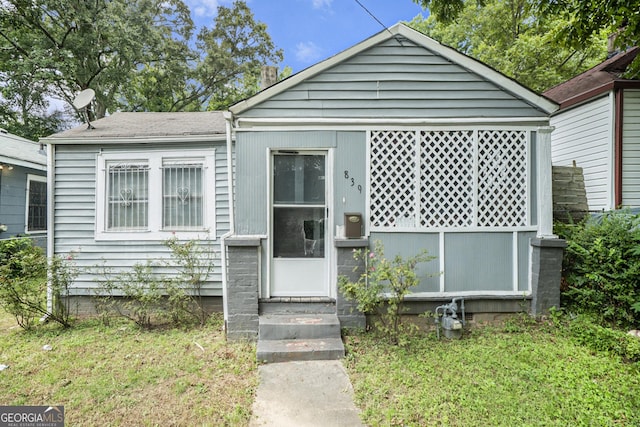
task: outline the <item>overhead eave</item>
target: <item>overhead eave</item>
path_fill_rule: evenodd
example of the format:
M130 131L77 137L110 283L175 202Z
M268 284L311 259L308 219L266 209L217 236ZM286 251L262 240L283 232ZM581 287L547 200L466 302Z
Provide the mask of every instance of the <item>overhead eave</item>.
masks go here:
M518 97L547 114L551 114L559 108L556 103L528 89L490 67L447 46L443 45L427 36L401 23L399 23L350 48L328 59L306 69L260 92L252 97L233 105L228 109L235 115L239 115L274 96L281 93L318 74L376 45L396 36L400 35L444 57L474 73L481 75L489 81Z
M22 167L29 168L36 170L45 171L47 170L46 164L40 164L28 161L17 159L10 157L0 155L0 163L4 163ZM44 155L43 158L44 160Z
M616 81L611 81L587 91L574 96L565 100L560 103L560 107L556 114L571 107L573 107L617 89L640 89L640 80L614 80Z
M186 143L226 142L226 134L215 134L213 135L180 135L160 136L148 137L150 136L128 137L112 137L90 138L81 138L77 137L69 138L41 138L42 142L53 145L114 145L151 144Z

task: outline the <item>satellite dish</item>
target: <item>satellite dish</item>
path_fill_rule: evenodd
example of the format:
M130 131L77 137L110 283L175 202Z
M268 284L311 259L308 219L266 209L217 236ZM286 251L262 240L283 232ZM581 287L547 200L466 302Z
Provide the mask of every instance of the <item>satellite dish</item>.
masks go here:
M87 108L96 96L94 90L89 88L82 91L76 96L72 103L73 106L83 114L86 120L88 125L87 129L94 129L89 120L89 116L87 110Z

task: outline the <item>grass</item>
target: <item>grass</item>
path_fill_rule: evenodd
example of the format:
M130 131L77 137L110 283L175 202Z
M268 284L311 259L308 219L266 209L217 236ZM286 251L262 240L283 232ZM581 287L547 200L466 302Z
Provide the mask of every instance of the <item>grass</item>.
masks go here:
M474 330L460 341L437 341L434 334L413 338L406 347L390 346L370 333L347 336L348 354L346 364L365 423L374 426L640 426L640 364L629 364L605 353L594 353L585 347L574 344L570 337L559 329L529 325L515 327L512 323L506 327L486 327Z
M365 424L376 426L640 426L640 363L627 363L604 352L594 352L576 343L562 327L541 326L530 321L514 321L499 327L488 326L474 329L459 341L436 340L433 333L412 338L405 347L393 346L369 332L346 335L348 354L345 362ZM12 318L0 311L0 363L11 366L0 372L0 405L64 405L67 425L99 426L208 425L248 425L258 377L254 345L227 343L220 329L221 320L218 315L209 327L198 329L160 329L146 331L124 322L107 327L95 320L83 320L66 330L53 325L39 326L28 332L18 328ZM53 347L50 351L42 349L46 345Z
M120 323L107 327L95 320L86 320L76 323L73 328L65 330L53 325L39 326L28 332L15 326L15 320L0 311L0 364L10 365L8 369L0 371L0 405L64 405L67 425L99 426L206 425L248 425L258 377L253 344L228 344L221 330L221 316L206 328L186 330L174 329L141 330L129 323ZM53 347L49 352L42 348L46 345Z

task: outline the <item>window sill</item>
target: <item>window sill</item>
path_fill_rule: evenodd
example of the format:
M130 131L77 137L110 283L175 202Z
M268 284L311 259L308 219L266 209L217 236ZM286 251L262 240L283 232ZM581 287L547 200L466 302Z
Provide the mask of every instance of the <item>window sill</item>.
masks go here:
M205 240L216 241L216 235L207 230L203 229L204 230L192 231L163 231L159 232L153 231L121 231L99 232L95 233L95 241L162 241L174 238L182 241L193 240Z

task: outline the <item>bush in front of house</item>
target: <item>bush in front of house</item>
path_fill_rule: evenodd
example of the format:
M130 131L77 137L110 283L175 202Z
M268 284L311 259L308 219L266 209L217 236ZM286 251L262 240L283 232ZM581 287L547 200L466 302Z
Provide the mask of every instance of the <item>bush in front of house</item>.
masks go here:
M47 259L42 249L33 245L31 239L23 238L0 240L0 306L15 318L21 328L30 329L39 317L54 321L65 327L70 326L70 319L69 308L65 302L64 296L68 295L68 287L75 277L76 271L72 263L72 257L53 257L47 266ZM52 305L49 310L47 306L47 269L49 269L49 275L52 299Z
M376 241L373 250L354 250L354 259L364 264L365 269L356 282L352 282L345 276L340 276L338 281L340 290L347 300L356 301L358 310L366 314L376 316L376 329L387 337L392 344L403 344L406 329L402 322L402 314L405 310L403 303L406 295L410 293L411 289L419 284L419 279L416 273L417 264L430 261L436 257L429 256L426 250L405 259L397 254L392 260L385 257L383 243Z
M563 265L562 304L568 310L580 313L586 313L600 324L620 328L637 328L640 322L640 217L627 211L617 211L604 214L597 218L591 218L579 224L557 224L557 233L567 241Z

